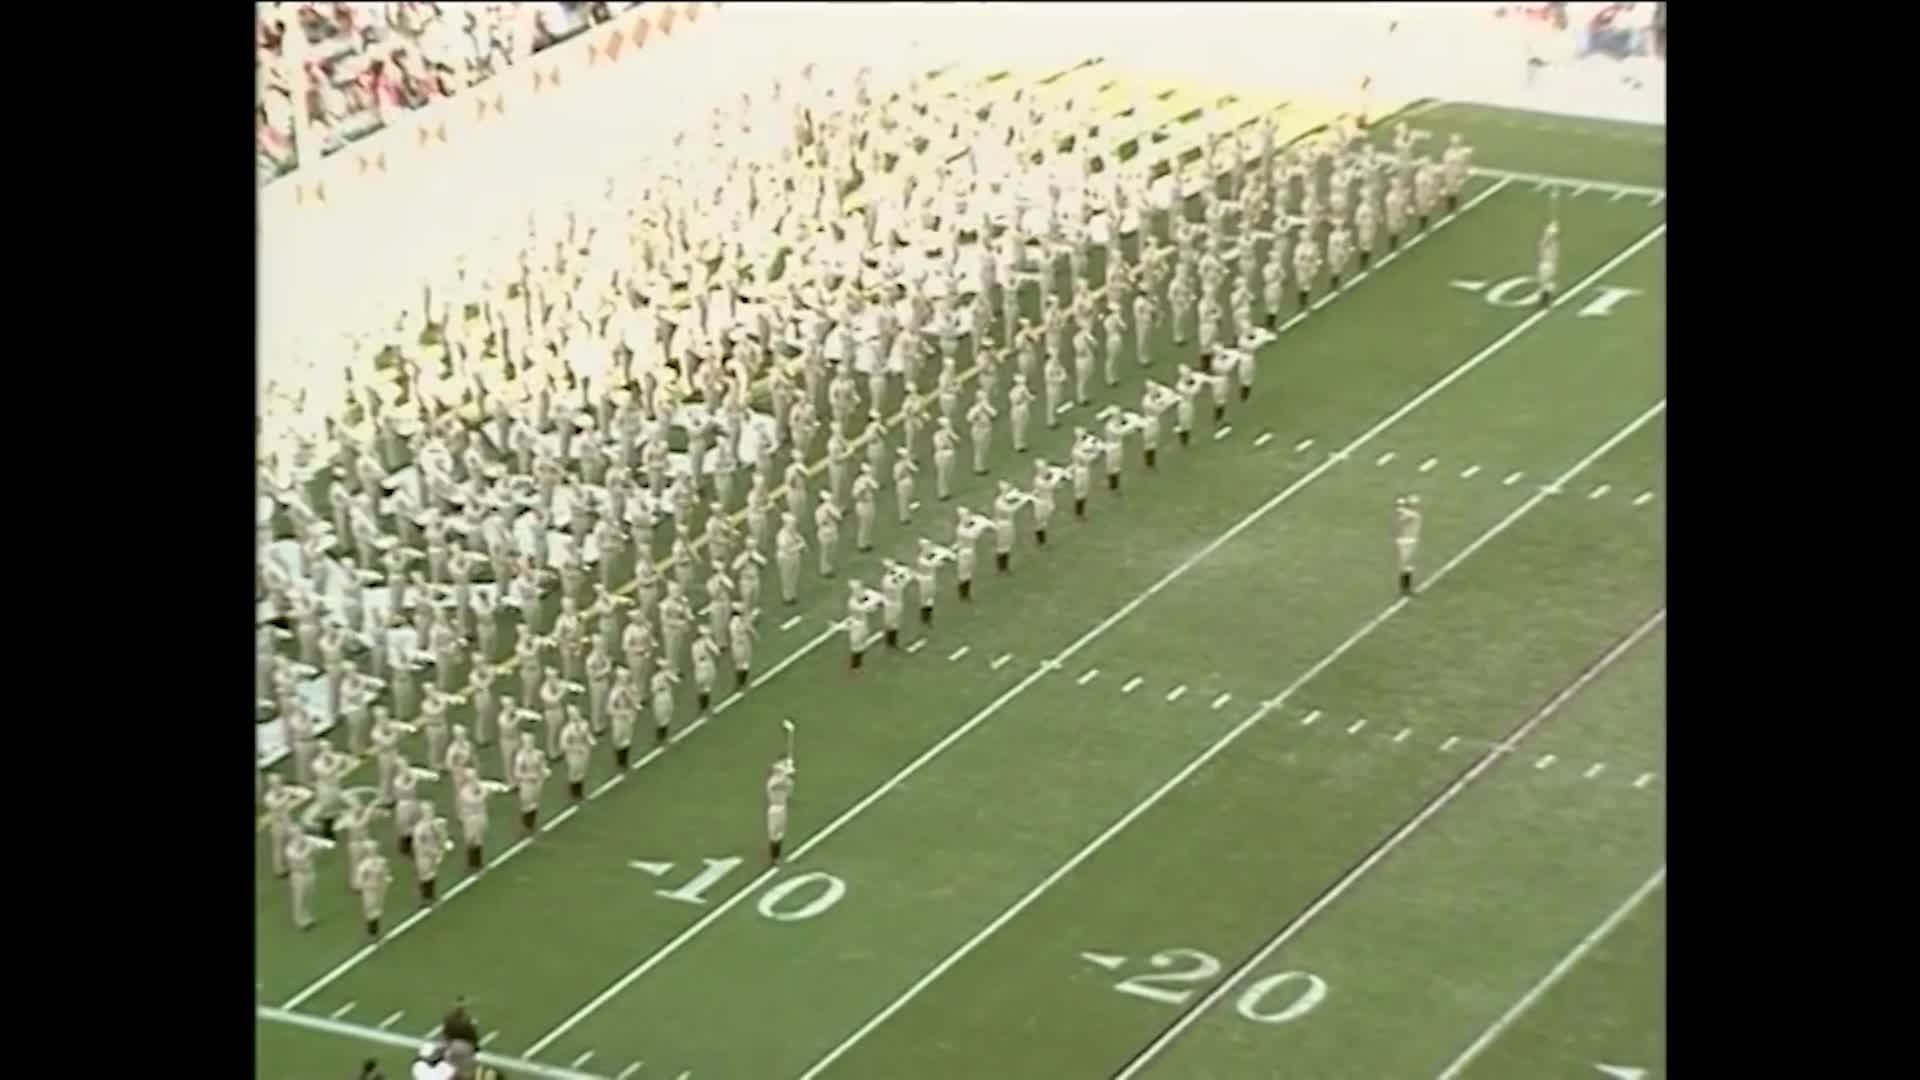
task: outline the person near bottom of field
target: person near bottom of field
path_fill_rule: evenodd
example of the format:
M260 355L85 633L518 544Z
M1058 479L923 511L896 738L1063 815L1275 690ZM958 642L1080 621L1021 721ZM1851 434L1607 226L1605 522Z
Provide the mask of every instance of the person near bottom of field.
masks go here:
M777 864L780 860L788 821L789 803L794 789L795 769L791 759L784 756L774 762L765 786L767 805L766 818L770 863Z

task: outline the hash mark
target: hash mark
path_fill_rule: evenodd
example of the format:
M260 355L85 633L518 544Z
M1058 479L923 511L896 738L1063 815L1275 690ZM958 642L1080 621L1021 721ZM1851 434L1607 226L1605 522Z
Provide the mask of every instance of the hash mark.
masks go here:
M1076 680L1077 685L1084 686L1088 684L1099 675L1099 668L1090 668Z
M1143 682L1143 677L1136 675L1125 683L1121 688L1121 693L1130 694L1136 690Z
M400 1010L394 1012L379 1023L378 1027L383 1030L388 1029L402 1017L404 1016L404 1010Z
M1644 773L1635 780L1633 786L1636 788L1645 788L1654 778L1655 774L1651 772Z
M1181 684L1172 689L1165 697L1165 700L1170 703L1176 701L1187 693L1187 688L1185 684Z
M1356 734L1366 725L1367 721L1365 718L1360 718L1346 729L1346 733L1350 735Z
M1516 471L1507 476L1503 481L1503 486L1512 486L1517 483L1524 477L1524 472Z
M990 668L997 671L1006 665L1013 658L1009 652L1001 655L993 660L990 664Z
M1430 472L1437 464L1437 458L1430 457L1421 463L1418 470L1422 473Z
M908 645L906 651L910 653L916 653L924 648L927 642L926 638L920 638Z
M1616 202L1625 197L1629 192L1623 188L1615 191L1610 201Z
M1301 721L1301 726L1310 726L1322 715L1321 711L1316 709L1308 713Z
M1210 709L1217 710L1225 706L1232 698L1232 694L1223 692L1211 702Z
M1451 736L1443 742L1440 748L1442 752L1448 751L1460 741L1459 737L1457 736Z
M1265 432L1255 439L1253 445L1257 448L1263 446L1273 438L1273 432Z
M479 1045L484 1048L496 1039L499 1034L499 1030L495 1029L486 1033L482 1038Z
M962 645L949 655L949 660L956 662L963 658L970 650L970 646Z
M594 1056L594 1051L590 1049L581 1054L571 1063L571 1067L576 1069L581 1067Z
M783 631L790 630L799 624L802 620L802 616L796 614L783 622L779 628Z
M1412 731L1411 727L1405 727L1395 735L1392 741L1396 743L1402 742L1409 737Z
M1315 441L1311 438L1307 438L1300 441L1295 447L1295 452L1303 452L1312 447Z
M1385 466L1395 459L1396 455L1394 451L1388 451L1381 454L1376 460L1376 466Z
M1478 473L1481 469L1481 465L1475 464L1462 471L1460 475L1461 479L1470 479Z
M352 1010L358 1002L350 1001L332 1012L329 1018L337 1020Z
M615 1080L626 1080L641 1068L644 1063L643 1061L635 1061L628 1066L615 1076Z
M1654 493L1650 491L1646 491L1637 496L1632 502L1632 505L1637 507L1651 501L1654 497Z
M1606 768L1605 763L1595 763L1584 772L1583 779L1593 779L1600 775Z
M1215 442L1229 435L1233 429L1230 424L1217 429L1212 436Z
M1555 755L1551 754L1545 754L1535 762L1535 768L1538 770L1543 770L1551 766L1557 759Z
M1593 489L1589 496L1589 500L1597 500L1605 496L1611 489L1610 484L1602 484Z

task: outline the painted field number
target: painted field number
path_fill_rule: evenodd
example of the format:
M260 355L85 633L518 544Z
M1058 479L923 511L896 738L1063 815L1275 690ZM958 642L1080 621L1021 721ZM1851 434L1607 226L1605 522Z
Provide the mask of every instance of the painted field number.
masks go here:
M832 909L844 898L848 887L843 879L824 871L811 871L781 881L759 897L756 907L762 917L778 922L799 922L814 918ZM704 868L677 888L655 890L655 896L701 907L709 902L712 890L724 879L739 869L746 860L736 857L703 859ZM656 877L663 877L673 871L674 863L631 860L628 867Z
M1533 307L1539 303L1541 292L1536 278L1530 275L1518 275L1490 284L1478 281L1458 280L1451 283L1456 288L1481 295L1486 302L1496 307L1516 309ZM1643 289L1611 285L1597 285L1582 301L1575 314L1579 318L1599 318L1611 316L1624 300L1645 294Z
M1156 952L1145 959L1150 971L1131 976L1113 985L1116 991L1166 1005L1181 1006L1189 1002L1201 985L1216 977L1223 968L1220 959L1200 949L1176 948ZM1235 1012L1248 1021L1275 1026L1299 1020L1319 1007L1328 995L1328 984L1316 974L1294 970L1265 975L1249 984L1235 998ZM1111 970L1125 966L1125 958L1108 954L1082 953L1082 958Z

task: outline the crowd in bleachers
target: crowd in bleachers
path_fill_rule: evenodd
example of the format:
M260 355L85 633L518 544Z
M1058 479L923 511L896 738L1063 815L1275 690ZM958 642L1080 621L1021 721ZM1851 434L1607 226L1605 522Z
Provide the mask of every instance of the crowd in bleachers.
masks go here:
M555 45L636 5L632 3L465 3L383 2L277 3L256 5L256 142L260 181L266 183L298 167L302 152L328 154L382 129L395 111L422 108L487 80L526 55ZM298 145L295 109L304 109L311 146Z

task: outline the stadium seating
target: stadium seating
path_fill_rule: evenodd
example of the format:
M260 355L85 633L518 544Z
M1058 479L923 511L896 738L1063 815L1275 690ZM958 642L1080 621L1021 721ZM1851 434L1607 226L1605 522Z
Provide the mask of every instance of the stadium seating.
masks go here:
M606 22L635 3L334 3L261 3L256 20L256 144L261 183L271 182L298 168L302 152L326 155L382 129L395 110L415 110L480 84L521 59ZM303 110L306 145L302 145L296 108Z

